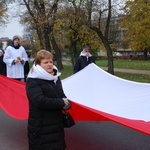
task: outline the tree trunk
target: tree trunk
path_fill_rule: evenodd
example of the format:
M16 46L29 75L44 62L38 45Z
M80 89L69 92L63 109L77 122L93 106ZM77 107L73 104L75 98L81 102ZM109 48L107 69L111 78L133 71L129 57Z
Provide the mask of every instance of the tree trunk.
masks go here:
M110 46L108 40L106 40L106 39L103 35L102 33L98 28L94 27L89 27L96 32L102 41L105 47L107 52L108 62L108 72L113 75L114 75L114 71L113 56L112 51Z
M147 57L148 50L146 48L144 51L144 59L147 60L148 60L148 55Z
M77 51L76 47L77 45L77 41L72 40L72 38L70 39L71 43L69 50L69 56L71 57L71 61L73 67L74 66L77 55Z
M49 33L50 35L51 30L48 24L44 24L43 26L44 30L44 37L45 49L51 52L51 47L49 37Z
M36 28L36 30L40 44L40 48L42 48L43 50L44 46L44 45L42 41L42 35L41 37L42 33Z
M61 52L58 46L57 45L56 41L53 35L51 38L52 45L56 55L57 68L60 70L63 69L62 58Z

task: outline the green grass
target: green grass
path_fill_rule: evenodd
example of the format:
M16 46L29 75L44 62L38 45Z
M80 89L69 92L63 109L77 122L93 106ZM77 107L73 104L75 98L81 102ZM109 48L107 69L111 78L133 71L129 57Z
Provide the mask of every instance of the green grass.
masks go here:
M63 79L68 77L73 74L73 70L72 66L68 66L64 65L63 67L65 68L60 71L61 73L61 74L60 78Z
M132 81L147 83L150 83L150 75L137 74L133 74L120 72L115 72L115 76L125 79ZM73 70L72 66L68 66L64 65L64 69L59 72L63 73L61 75L61 79L67 78L68 77L73 74L72 68ZM144 63L139 63L139 65L137 61L137 65L136 69L138 70L140 66L141 69L141 64L142 64ZM130 64L131 67L125 68L128 69L133 69L132 66L134 65ZM104 64L103 66L101 65L98 66L106 67L107 65L105 66ZM106 61L102 61L102 62L106 64ZM135 60L133 63L135 64ZM118 61L117 63L119 63ZM125 61L124 62L125 64ZM118 65L119 67L119 64Z
M146 70L150 70L150 61L143 61L139 60L141 61L135 60L130 61L128 60L114 60L114 67L117 68L129 69ZM118 72L115 72L115 76L125 79L133 81L146 83L150 83L150 75L134 74ZM60 77L62 79L66 78L73 74L73 68L72 66L68 66L64 65L64 69L59 71L62 73ZM96 61L96 64L101 67L107 67L107 65L108 61L106 60L98 60L100 61ZM32 66L32 64L29 65Z
M146 75L136 74L125 73L119 72L115 72L115 76L125 79L133 81L146 83L150 83L150 75ZM68 66L64 65L64 69L60 71L62 73L60 78L63 79L68 77L73 74L72 67L73 66Z
M149 83L150 83L150 75L147 75L143 74L145 75L141 74L135 74L125 73L119 72L115 72L115 76L125 79L132 81L138 82Z
M129 69L146 70L150 70L150 61L136 60L114 60L114 68L118 68ZM96 64L101 67L107 67L108 65L108 61L106 60L98 60L100 61L96 61Z

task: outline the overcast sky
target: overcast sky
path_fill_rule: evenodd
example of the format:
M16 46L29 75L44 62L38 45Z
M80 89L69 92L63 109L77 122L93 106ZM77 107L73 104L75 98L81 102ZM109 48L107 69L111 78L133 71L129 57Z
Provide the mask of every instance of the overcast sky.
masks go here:
M9 22L6 27L0 28L0 38L3 37L7 37L11 39L12 39L14 35L17 35L22 36L23 34L23 28L19 23L19 22L18 18L14 17L13 18L13 14L15 14L18 8L17 3L14 3L9 5L9 9L8 13L10 14ZM122 0L125 1L127 0Z
M23 34L23 27L17 22L19 21L14 20L14 21L9 23L7 26L8 27L3 27L1 30L0 34L0 38L3 37L7 37L11 39L12 39L13 36L16 35L22 36Z
M1 27L0 30L0 38L3 37L8 37L8 38L12 39L14 35L17 35L22 36L23 34L23 28L19 23L19 19L15 16L16 12L16 11L18 8L16 10L16 7L18 7L16 3L12 3L14 4L10 4L8 8L9 8L8 11L9 16L8 21L9 21L7 25L5 26L7 27Z

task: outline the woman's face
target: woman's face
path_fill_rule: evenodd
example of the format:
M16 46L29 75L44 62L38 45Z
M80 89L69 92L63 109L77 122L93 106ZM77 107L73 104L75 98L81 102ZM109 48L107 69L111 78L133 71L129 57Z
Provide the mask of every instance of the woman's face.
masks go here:
M44 58L46 59L42 59L40 65L41 67L49 73L52 73L53 71L53 62L52 58Z

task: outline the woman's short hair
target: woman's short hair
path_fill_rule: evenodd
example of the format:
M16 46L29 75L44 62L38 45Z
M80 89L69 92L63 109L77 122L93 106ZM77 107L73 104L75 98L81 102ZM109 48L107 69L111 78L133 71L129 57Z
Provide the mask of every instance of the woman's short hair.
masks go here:
M39 51L38 51L35 58L35 64L39 64L40 66L41 60L42 60L46 58L47 59L51 58L52 59L53 59L53 55L51 54L52 53L44 49L43 49Z

